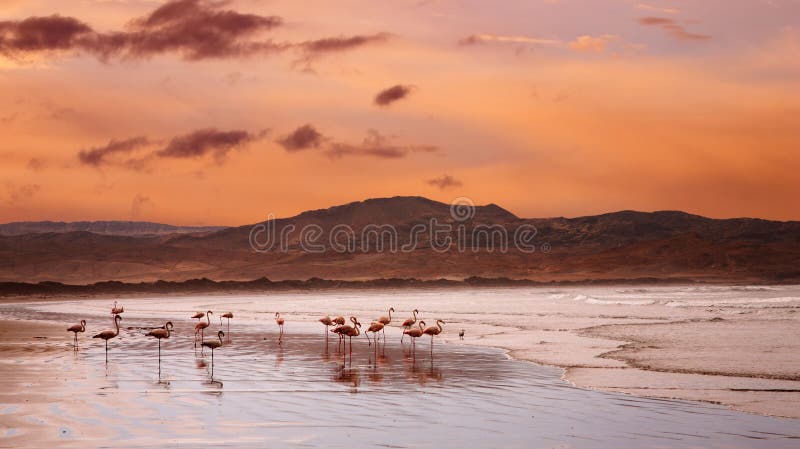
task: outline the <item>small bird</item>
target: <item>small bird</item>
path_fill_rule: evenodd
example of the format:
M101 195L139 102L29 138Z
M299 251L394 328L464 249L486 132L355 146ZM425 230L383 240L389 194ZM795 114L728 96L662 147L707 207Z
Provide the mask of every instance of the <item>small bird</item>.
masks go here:
M220 327L222 324L222 318L227 318L227 329L229 333L230 331L230 318L231 320L234 316L232 312L229 312L225 313L220 316Z
M158 341L158 360L159 374L160 376L161 368L160 370L161 365L160 361L161 357L160 343L161 339L169 338L174 325L171 321L167 321L163 327L161 328L152 329L146 336L150 336L156 338Z
M433 353L433 337L440 334L443 329L441 325L446 324L443 320L437 319L436 326L430 326L424 329L423 334L431 336L431 353Z
M68 332L73 332L74 334L74 349L78 351L78 340L77 336L78 332L85 332L85 330L86 320L81 320L79 324L77 324L73 325L68 328L67 329Z
M402 324L403 329L404 327L404 331L409 329L412 326L416 323L417 319L418 309L414 309L413 312L413 316L414 317L406 319ZM404 336L407 333L403 332L402 336L401 337L401 343L402 343Z
M276 323L279 327L279 342L280 340L281 342L284 331L284 325L285 321L284 319L280 317L280 312L276 312L275 315L275 319Z
M461 329L458 335L459 335L460 340L463 340L465 335L465 330L463 329Z
M106 364L108 361L108 340L117 337L119 334L119 323L122 319L121 315L116 315L114 319L116 330L105 330L93 336L92 338L100 338L105 340L105 352Z
M221 329L218 333L218 341L210 340L212 341L206 341L202 343L202 346L210 348L212 352L212 360L211 377L213 381L214 365L214 350L222 346L223 342L222 338L223 338L225 334Z
M111 310L111 314L114 315L118 315L124 312L124 308L123 306L117 307L117 301L114 301L114 304Z

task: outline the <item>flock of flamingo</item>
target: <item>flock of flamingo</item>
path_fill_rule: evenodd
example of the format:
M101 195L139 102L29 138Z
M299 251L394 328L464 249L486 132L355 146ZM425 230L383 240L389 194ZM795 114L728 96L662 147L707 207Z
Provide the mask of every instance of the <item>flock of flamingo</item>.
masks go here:
M350 317L351 324L346 324L344 316L331 317L327 315L317 320L325 326L325 337L326 352L328 345L328 333L334 333L338 335L338 350L344 345L344 352L347 352L347 342L351 343L349 352L352 356L352 338L361 335L362 325L354 315ZM403 333L401 337L401 344L406 335L410 337L413 350L416 355L416 339L425 335L431 336L430 346L431 354L433 354L433 339L443 331L442 325L447 324L442 320L437 318L435 326L426 326L426 322L418 319L419 310L414 309L411 317L402 322ZM201 348L209 348L212 353L212 378L213 376L214 351L223 345L224 331L218 330L216 340L204 340L204 331L211 326L211 320L212 310L204 312L197 312L190 318L199 320L194 328L195 348L199 342ZM387 316L381 316L363 332L371 347L374 343L376 352L380 333L383 337L385 343L385 328L392 323L392 314L396 310L390 306ZM115 301L111 309L115 328L101 331L92 337L104 340L106 364L108 361L108 341L119 335L119 324L122 319L124 308ZM170 338L174 327L172 321L167 321L164 325L158 328L151 329L146 336L155 338L158 342L159 375L160 374L161 340ZM74 350L78 351L78 334L86 331L86 320L81 320L79 324L68 327L66 331L74 333ZM285 320L279 312L275 312L275 319L279 332L279 345L283 342ZM220 315L220 327L222 327L222 319L227 318L227 329L230 333L230 321L234 316L231 311ZM463 329L458 335L463 339ZM369 337L368 333L373 333L373 339Z

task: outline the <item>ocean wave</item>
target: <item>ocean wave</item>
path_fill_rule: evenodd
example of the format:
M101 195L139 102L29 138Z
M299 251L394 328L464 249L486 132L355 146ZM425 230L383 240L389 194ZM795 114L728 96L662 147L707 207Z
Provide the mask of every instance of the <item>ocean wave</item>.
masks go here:
M723 307L727 306L736 307L751 305L764 307L769 304L783 304L795 302L800 306L800 297L778 297L774 298L763 298L721 299L703 300L681 301L670 301L665 304L668 307Z

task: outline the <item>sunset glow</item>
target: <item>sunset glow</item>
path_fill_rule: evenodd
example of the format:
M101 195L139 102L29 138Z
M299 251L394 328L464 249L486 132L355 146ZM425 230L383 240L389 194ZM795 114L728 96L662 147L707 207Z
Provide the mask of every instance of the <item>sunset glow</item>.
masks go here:
M176 224L237 225L371 197L420 195L446 202L463 195L480 204L497 203L521 217L578 216L627 209L647 211L673 209L714 217L748 216L781 220L800 219L800 3L791 0L703 1L554 0L491 2L444 0L389 2L194 1L14 1L0 1L0 221L45 220L144 220Z

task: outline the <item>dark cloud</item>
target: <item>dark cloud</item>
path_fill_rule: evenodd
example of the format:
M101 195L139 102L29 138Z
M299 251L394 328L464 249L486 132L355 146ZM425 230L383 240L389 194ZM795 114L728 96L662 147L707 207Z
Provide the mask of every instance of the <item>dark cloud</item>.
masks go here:
M131 20L125 29L105 33L94 30L87 24L75 18L56 15L45 17L32 17L17 21L0 21L0 54L16 58L30 53L54 51L72 51L89 53L104 61L114 58L127 59L141 59L163 54L177 54L188 60L232 58L294 50L300 52L302 61L306 63L323 54L348 50L388 39L387 33L333 37L295 43L265 39L262 35L283 23L280 17L242 13L225 8L227 1L199 0L173 0L162 5L145 16Z
M241 147L263 136L265 131L255 135L243 130L221 131L211 128L198 130L188 134L172 138L164 148L154 154L159 157L184 158L195 158L211 153L218 162L222 162L230 151Z
M12 57L31 52L73 50L91 53L104 60L111 57L134 58L144 58L163 53L177 53L190 60L244 56L259 53L285 50L289 44L277 44L269 40L256 40L259 35L280 25L282 21L280 17L245 14L221 8L224 3L199 0L175 0L161 6L148 15L131 21L126 30L107 33L97 32L88 25L74 18L55 15L47 17L32 17L19 21L0 21L0 53Z
M391 137L382 135L375 130L368 130L367 135L360 144L341 143L333 142L325 152L326 155L333 159L340 158L346 156L365 156L388 159L396 159L406 157L409 153L424 152L434 152L438 151L438 147L427 145L396 145L391 143Z
M129 169L140 171L149 169L153 161L159 158L195 158L211 154L218 163L222 163L230 151L241 148L254 141L263 138L269 132L265 130L256 133L240 130L222 131L212 128L207 128L171 138L162 148L129 158L115 164ZM107 157L114 154L129 154L148 146L153 146L157 144L146 137L141 136L122 140L112 140L107 144L103 146L80 151L78 157L82 163L94 166L100 166L109 164Z
M406 97L412 92L412 86L406 85L396 85L380 91L375 97L374 100L374 104L381 106L387 106L396 101Z
M437 187L442 190L450 188L458 187L462 186L462 182L449 175L442 175L442 176L435 178L427 180L426 183L433 186Z
M32 52L56 50L68 50L79 46L94 34L93 30L87 25L74 18L54 15L46 17L32 17L19 21L0 21L0 55L13 56L21 52Z
M697 34L688 32L684 27L671 18L655 17L645 17L638 19L639 24L646 26L656 26L662 28L667 34L676 39L686 41L701 41L708 40L712 38L710 35Z
M37 172L41 171L46 168L46 164L45 163L42 159L35 157L34 157L30 159L29 160L27 164L27 169Z
M318 148L325 140L323 135L310 124L305 124L286 136L276 141L278 143L286 150L290 152L298 151L313 148Z
M146 137L140 136L122 140L117 140L113 139L103 146L80 151L78 157L81 162L88 165L99 166L106 162L106 157L113 154L124 154L129 153L144 146L149 144L149 140Z
M390 39L391 35L387 33L376 33L378 34L366 35L344 36L326 38L302 42L294 45L294 48L300 52L301 56L292 62L292 67L310 73L316 73L312 66L314 61L327 54L342 52L375 43L379 43Z
M389 33L378 33L369 35L342 36L326 38L302 42L297 46L310 55L318 55L326 53L340 52L352 49L374 43L384 42L391 37Z

